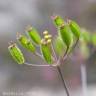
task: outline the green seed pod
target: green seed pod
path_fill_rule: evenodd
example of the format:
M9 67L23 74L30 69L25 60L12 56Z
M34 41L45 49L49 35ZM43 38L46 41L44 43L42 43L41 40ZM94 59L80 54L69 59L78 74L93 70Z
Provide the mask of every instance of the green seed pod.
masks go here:
M48 64L52 64L52 56L51 51L48 45L44 43L46 42L42 41L41 46L40 46L42 54L44 59Z
M12 44L8 47L8 49L9 51L14 60L19 64L24 64L25 60L23 55L21 51L15 43L14 43Z
M79 39L81 31L79 26L75 21L69 20L68 20L70 28L75 37Z
M68 24L66 24L61 26L60 26L59 30L59 34L60 34L62 41L63 39L64 44L66 44L67 48L67 49L72 45L73 41L73 37L70 27L69 28Z
M93 34L91 38L91 41L94 46L96 46L96 34Z
M54 42L54 46L55 50L58 55L63 56L64 53L66 49L66 46L63 42L60 36L56 36Z
M89 31L88 33L88 31L84 29L80 30L82 31L81 35L84 39L84 40L86 43L90 43L91 41L91 35Z
M30 40L27 39L26 36L19 34L18 33L17 39L22 46L28 50L32 52L35 52L36 51L35 47Z
M63 21L62 17L58 16L52 16L53 21L55 26L58 27L62 25L63 23L64 25L64 19Z
M85 41L84 42L84 38L80 38L80 52L83 58L85 59L89 57L90 56L90 52L88 47Z
M39 35L37 30L35 28L31 27L29 27L27 31L28 34L34 43L38 45L39 44L40 44L41 39L40 35Z

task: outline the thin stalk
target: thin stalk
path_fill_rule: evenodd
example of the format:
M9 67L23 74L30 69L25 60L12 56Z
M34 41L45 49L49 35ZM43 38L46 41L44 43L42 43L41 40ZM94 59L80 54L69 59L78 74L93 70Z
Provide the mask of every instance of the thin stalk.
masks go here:
M51 65L46 65L42 64L44 65L36 64L32 64L25 62L24 64L29 66L40 67L49 67Z
M53 46L53 44L51 44L51 48L52 48L53 55L56 61L57 61L57 58L55 50Z
M73 52L79 41L79 38L78 38L75 43L72 47L70 51L68 53L68 49L67 47L66 51L63 56L63 61L67 58L70 53Z
M67 58L67 54L69 50L69 48L68 46L62 58L63 60L63 61Z
M43 59L42 55L36 52L35 51L34 55L42 59Z
M66 92L67 96L70 96L69 93L66 83L62 75L62 74L61 70L59 66L57 66L57 69L60 75L63 85L64 88Z
M43 60L44 63L46 63L43 58L42 55L37 52L36 52L33 54Z
M86 65L85 64L81 64L81 76L82 86L83 96L88 96L87 93L87 76L86 69Z
M25 62L24 64L28 66L39 67L56 67L57 65L58 64L53 64L49 65L45 64L39 65L41 64L33 64Z
M69 53L71 53L73 50L74 52L74 50L77 45L79 41L79 38L78 38L72 48Z

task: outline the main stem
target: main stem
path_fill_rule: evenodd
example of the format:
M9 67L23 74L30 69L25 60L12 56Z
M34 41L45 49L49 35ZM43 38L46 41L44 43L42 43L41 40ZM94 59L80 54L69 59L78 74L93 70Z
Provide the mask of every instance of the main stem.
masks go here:
M62 74L61 70L59 66L57 66L57 69L59 73L62 80L63 85L66 92L67 96L70 96L69 93L68 89L66 85L66 83L62 75Z

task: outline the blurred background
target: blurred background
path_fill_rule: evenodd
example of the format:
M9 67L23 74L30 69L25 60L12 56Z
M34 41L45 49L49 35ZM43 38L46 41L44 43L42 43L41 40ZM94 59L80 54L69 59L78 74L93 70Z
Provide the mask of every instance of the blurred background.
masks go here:
M25 29L27 25L31 25L37 28L39 31L41 35L44 30L48 29L50 33L54 36L56 34L56 30L50 17L54 14L61 15L64 19L68 18L77 21L80 26L92 31L92 32L95 31L96 27L96 0L0 0L0 96L66 96L63 87L62 82L56 69L49 67L34 67L23 65L19 65L16 63L14 61L11 57L8 51L8 42L12 40L16 42L16 32L20 32L25 35ZM96 54L95 49L93 53L93 50L90 54L89 58L88 58L82 62L82 59L81 61L75 58L76 56L73 55L74 60L69 58L69 59L65 61L65 62L61 67L62 72L65 79L68 87L70 91L71 96L83 96L82 89L81 75L80 68L81 64L86 64L87 76L87 96L96 96L96 87L95 82L96 84L96 57L95 59ZM42 61L38 58L34 56L30 53L24 49L20 47L25 55L27 61L38 64L41 63L42 65Z

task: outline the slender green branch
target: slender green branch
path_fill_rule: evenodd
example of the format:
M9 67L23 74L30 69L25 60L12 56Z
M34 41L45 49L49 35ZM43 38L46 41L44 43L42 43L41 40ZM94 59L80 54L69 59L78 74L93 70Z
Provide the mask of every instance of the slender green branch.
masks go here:
M62 58L63 62L64 60L67 56L67 55L69 48L68 46Z
M42 64L43 65L39 64L33 64L26 62L24 64L29 66L38 67L56 67L58 65L56 64L50 64L52 65Z
M51 44L51 48L52 48L53 55L56 61L58 60L56 54L55 50L53 46L53 44Z
M29 66L40 67L38 66L43 67L48 67L52 65L46 65L48 64L44 65L36 64L32 64L25 62L24 64Z
M33 54L43 60L44 63L46 63L43 58L42 55L37 52L36 52Z
M57 66L57 69L59 73L62 80L63 86L66 92L67 96L70 96L69 93L66 83L62 75L62 74L61 70L59 66Z
M73 51L74 51L75 47L76 47L79 41L79 38L78 38L70 51L69 54Z
M65 55L63 57L63 61L67 58L70 53L73 52L79 41L79 38L78 38L75 43L72 47L70 51L68 53L68 50L66 50ZM67 49L68 49L68 48L67 47Z
M34 55L42 59L43 59L42 55L41 55L37 52L35 52Z

